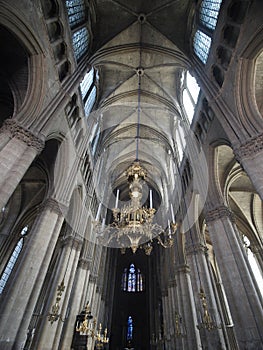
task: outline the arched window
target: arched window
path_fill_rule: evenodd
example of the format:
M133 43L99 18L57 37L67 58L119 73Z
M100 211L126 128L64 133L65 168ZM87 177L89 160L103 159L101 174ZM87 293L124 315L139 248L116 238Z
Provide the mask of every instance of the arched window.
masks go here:
M201 31L199 30L197 30L195 34L193 44L194 42L194 51L195 53L201 61L205 64L207 60L209 54L211 43L211 37L210 37Z
M128 292L142 292L144 289L144 278L139 268L138 270L132 262L129 267L129 269L125 268L122 277L122 290Z
M222 0L203 0L200 7L199 16L200 23L206 27L212 30L214 30L216 26L218 16Z
M253 272L255 278L262 295L263 297L263 281L262 272L261 272L257 261L252 251L251 250L251 246L250 241L247 236L243 235L242 238L243 238L243 242L248 258L249 263Z
M3 272L1 276L0 283L0 293L1 295L7 282L9 278L17 260L22 250L24 242L24 236L27 234L28 230L28 226L26 226L21 230L20 235L20 237L11 255Z
M203 0L200 6L199 13L199 21L197 25L197 29L194 36L193 41L193 46L194 52L201 61L206 64L209 53L214 29L215 29L221 5L222 0Z

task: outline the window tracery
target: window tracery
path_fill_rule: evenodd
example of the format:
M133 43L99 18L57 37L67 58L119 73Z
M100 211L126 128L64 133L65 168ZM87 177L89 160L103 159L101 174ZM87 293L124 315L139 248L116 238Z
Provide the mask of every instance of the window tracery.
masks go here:
M123 291L132 292L140 292L144 291L143 275L142 274L140 270L141 269L136 268L134 264L132 262L129 267L129 269L125 268L122 277L122 289Z
M203 0L203 1L200 7L199 15L200 23L201 23L206 27L212 30L214 30L216 26L219 12L221 5L222 0Z
M84 27L73 33L72 37L73 49L77 60L78 60L87 52L89 43L89 36L88 29L85 27Z
M200 30L197 30L194 36L194 41L193 39L194 47L194 51L198 58L205 64L207 60L209 53L211 45L211 37L207 35Z
M66 6L68 14L69 23L71 28L75 27L78 24L82 23L85 19L85 5L84 0L66 0Z
M222 0L203 0L200 6L199 13L199 19L198 28L195 33L193 40L193 46L194 52L201 61L206 64L210 49L212 40L212 34L216 26ZM208 29L208 34L204 33L203 29Z

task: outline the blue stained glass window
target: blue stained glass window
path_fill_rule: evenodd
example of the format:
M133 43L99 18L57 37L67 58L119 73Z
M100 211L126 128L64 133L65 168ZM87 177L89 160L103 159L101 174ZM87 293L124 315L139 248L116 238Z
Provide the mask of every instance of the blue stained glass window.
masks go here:
M128 317L127 326L127 341L131 341L133 338L133 321L131 316Z
M80 84L80 86L82 98L84 98L88 92L93 82L94 78L94 68L90 68L92 69L84 76L84 78Z
M195 53L204 64L206 63L208 57L211 44L211 38L200 30L197 30L195 34L193 44L194 42L194 51Z
M201 23L206 27L213 30L215 29L219 12L222 0L203 0L203 1L200 8L199 17Z
M82 28L74 33L73 33L72 37L73 49L77 60L78 60L87 52L89 43L89 36L88 29L85 27Z
M81 23L85 20L85 5L84 0L66 0L66 4L68 15L69 23L71 28Z
M122 277L122 289L123 291L132 292L142 292L144 289L143 280L143 276L140 271L140 269L137 269L133 263L131 263L129 269L125 268Z
M128 278L128 291L131 292L135 292L136 290L136 277L134 264L131 264L130 266Z
M96 95L97 91L96 86L93 86L93 87L86 101L84 107L86 117L87 116L89 115L92 109L96 99Z

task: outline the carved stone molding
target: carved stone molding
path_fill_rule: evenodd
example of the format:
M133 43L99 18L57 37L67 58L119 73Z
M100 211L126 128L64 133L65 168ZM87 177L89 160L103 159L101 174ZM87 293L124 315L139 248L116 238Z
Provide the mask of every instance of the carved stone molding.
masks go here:
M57 214L58 215L63 215L67 209L66 206L60 203L56 200L52 198L48 198L40 205L39 210L49 210Z
M91 261L87 259L81 258L80 258L78 263L78 267L85 270L90 270L91 266Z
M188 243L189 244L185 245L185 250L187 255L191 255L198 252L205 253L208 251L208 247L207 249L206 245L200 243L196 243L192 244Z
M61 242L62 244L62 246L69 246L76 250L80 250L82 246L83 240L79 235L74 235L74 234L63 238Z
M98 278L98 275L91 274L89 277L89 282L96 283Z
M230 219L233 223L235 222L235 218L234 215L231 210L227 207L223 205L221 205L206 212L205 219L206 217L206 222L210 222L218 220L226 217Z
M27 146L35 148L39 154L43 149L45 144L45 142L36 136L31 132L25 129L14 120L10 119L7 119L4 123L1 129L1 132L9 132L11 135L13 137L24 142Z
M234 148L234 151L237 161L241 163L243 158L248 158L261 151L263 151L263 134L259 135L250 139L245 143L239 146Z
M178 265L176 268L176 274L182 273L186 274L190 274L190 267L188 265L184 264L182 265Z

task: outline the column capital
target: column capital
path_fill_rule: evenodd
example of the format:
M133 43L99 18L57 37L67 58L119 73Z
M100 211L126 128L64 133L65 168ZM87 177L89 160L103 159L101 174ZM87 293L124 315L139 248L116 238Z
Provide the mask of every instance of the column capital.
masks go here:
M208 249L206 245L199 243L187 243L185 246L185 250L187 255L191 255L198 252L207 253Z
M98 279L98 275L92 274L89 276L89 282L91 282L96 283Z
M238 162L242 163L242 159L251 157L252 156L259 152L263 151L263 134L261 134L251 138L244 143L235 147L234 145L234 151L236 158Z
M182 273L186 274L190 274L190 268L189 266L185 264L180 264L182 265L178 265L176 268L176 274Z
M45 142L35 135L30 131L25 129L20 125L19 125L17 121L10 119L6 119L1 129L1 132L9 132L11 136L11 137L15 137L15 138L24 142L27 146L35 148L39 154L43 149L45 144Z
M66 212L67 208L64 204L59 203L56 199L50 197L43 201L39 208L39 210L49 210L58 214L58 215L62 215Z
M81 249L83 241L83 238L79 235L75 234L77 235L72 234L62 238L61 242L62 244L62 246L70 246L73 248L71 249L79 250Z
M80 258L78 263L78 267L85 270L90 270L92 263L92 261L90 259Z
M218 220L226 217L230 219L233 223L235 222L235 218L233 212L227 207L223 205L221 205L219 206L214 208L207 211L205 215L206 222L210 222Z

